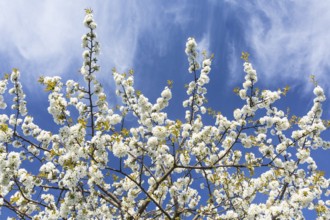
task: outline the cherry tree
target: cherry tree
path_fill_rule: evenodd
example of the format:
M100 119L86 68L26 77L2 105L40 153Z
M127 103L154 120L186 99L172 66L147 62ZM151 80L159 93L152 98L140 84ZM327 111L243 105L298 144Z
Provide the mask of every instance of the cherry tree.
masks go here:
M214 110L205 107L207 87L213 57L204 53L200 54L194 38L189 38L185 46L192 80L186 88L187 99L182 102L185 109L184 118L171 120L166 112L172 96L170 80L155 103L151 103L146 96L134 88L134 75L132 70L125 74L113 70L113 76L116 87L116 95L121 98L122 103L116 110L109 105L106 93L97 78L97 73L100 69L97 58L101 49L95 31L97 26L93 18L92 10L88 9L83 22L88 31L82 38L83 62L80 72L83 79L82 83L71 80L62 83L61 77L40 77L39 81L48 93L49 106L48 110L57 126L53 132L42 129L28 113L19 70L15 69L0 81L0 108L4 109L0 115L0 200L1 212L15 218L30 219L191 219L304 219L304 210L314 210L319 219L330 219L329 181L310 155L312 150L329 148L330 143L322 139L321 133L329 128L329 123L321 119L323 103L326 99L322 88L315 82L313 107L304 117L291 116L276 107L274 103L286 94L287 88L274 91L256 89L257 74L249 61L247 53L243 53L245 79L241 88L235 89L243 104L233 112L232 120ZM135 123L125 123L126 116L134 117ZM206 125L205 117L213 118L213 125ZM12 101L11 109L6 109L8 102L11 95Z

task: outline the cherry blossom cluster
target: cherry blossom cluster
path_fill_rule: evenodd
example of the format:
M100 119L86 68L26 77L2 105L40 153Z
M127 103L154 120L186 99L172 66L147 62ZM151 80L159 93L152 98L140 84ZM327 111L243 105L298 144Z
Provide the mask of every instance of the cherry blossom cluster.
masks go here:
M199 62L197 62L197 58L198 54L197 49L197 44L194 38L188 38L186 45L185 53L188 55L189 66L188 70L191 74L192 73L200 68Z
M187 110L186 112L185 119L189 121L193 120L195 114L200 110L202 114L206 114L206 108L204 107L204 103L206 99L207 88L204 86L209 83L210 80L208 75L211 70L211 58L204 57L203 62L202 60L202 65L199 64L198 59L197 44L194 38L188 38L185 51L188 56L189 65L190 63L189 72L194 72L194 80L189 83L187 87L187 93L189 96L189 98L183 102L183 107L190 107L191 111ZM201 67L202 66L199 76L196 71Z
M330 142L322 138L329 127L330 123L322 119L322 104L326 99L323 89L316 84L313 92L315 96L312 108L302 117L292 116L276 107L276 102L285 96L286 90L257 89L258 74L245 54L243 68L245 79L237 93L243 104L233 111L233 115L227 116L208 110L206 98L213 56L208 56L204 53L200 54L195 38L188 38L185 51L188 58L188 71L193 78L186 88L187 99L182 102L186 114L172 120L167 113L172 97L171 84L164 87L155 102L150 101L134 84L135 72L120 73L113 69L113 79L116 86L116 94L122 101L115 109L110 103L107 93L97 79L100 68L97 64L100 46L95 33L97 26L91 9L87 9L83 23L88 31L82 38L83 62L80 71L83 79L81 83L73 80L62 81L61 77L40 77L39 81L48 93L48 111L54 122L54 130L45 131L27 111L24 91L20 82L20 73L16 68L0 81L0 108L5 109L0 115L0 210L15 218L39 220L44 219L249 219L304 219L305 210L313 210L319 219L330 219L330 181L312 157L312 150L330 149ZM13 99L7 101L6 89ZM212 123L207 115L207 111L213 116ZM12 103L11 109L6 109L7 103Z
M6 77L5 79L0 81L0 109L4 109L8 106L7 105L4 99L3 95L5 92L7 88L8 80Z
M25 116L27 113L25 97L25 95L22 89L22 85L19 81L20 76L20 72L16 69L13 69L12 73L10 77L11 82L14 84L13 88L9 89L8 93L14 95L13 101L14 103L11 107L13 110L16 109L19 111L22 116Z

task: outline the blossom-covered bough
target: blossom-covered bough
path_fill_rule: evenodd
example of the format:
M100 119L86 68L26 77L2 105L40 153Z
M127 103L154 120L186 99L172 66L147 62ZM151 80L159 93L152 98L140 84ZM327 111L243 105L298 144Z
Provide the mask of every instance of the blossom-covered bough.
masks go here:
M4 110L0 116L0 204L2 214L22 219L208 219L300 219L304 217L304 210L315 210L319 219L330 219L329 180L325 178L310 155L312 150L320 148L329 149L329 143L321 138L321 134L329 126L321 117L325 96L321 86L314 85L314 105L305 117L290 117L285 112L275 107L274 103L284 95L287 89L275 91L256 89L257 75L248 59L247 53L243 53L245 78L242 88L235 91L246 104L234 111L232 120L205 107L207 89L213 56L203 55L200 63L196 41L189 37L186 46L190 72L194 78L187 87L188 98L182 103L186 110L184 119L178 120L169 119L165 110L172 96L171 85L166 86L155 103L151 103L140 91L135 90L133 71L123 75L113 70L114 80L117 86L116 94L122 99L122 105L116 110L110 108L105 92L96 77L99 70L97 59L100 49L95 32L96 27L91 10L86 10L85 25L89 31L82 37L83 65L80 71L84 79L84 84L69 80L64 84L59 77L41 77L39 81L49 93L49 111L58 127L52 132L44 130L35 123L27 111L25 97L20 80L20 71L15 69L0 81L0 106L3 110L9 101L4 99L6 88L14 100L11 109ZM216 121L208 126L202 116L210 112ZM124 123L126 115L134 115L137 125Z

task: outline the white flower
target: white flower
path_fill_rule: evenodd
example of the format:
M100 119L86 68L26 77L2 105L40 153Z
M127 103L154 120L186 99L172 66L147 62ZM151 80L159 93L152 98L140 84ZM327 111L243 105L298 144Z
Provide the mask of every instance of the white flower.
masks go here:
M85 59L89 59L90 54L88 50L86 50L82 53L82 57Z
M14 83L16 81L20 78L20 73L17 69L13 69L12 73L11 74L11 81Z
M126 155L127 153L127 146L120 141L115 141L113 145L113 154L117 157L122 157Z
M84 21L85 22L83 22L86 27L89 27L90 23L93 22L93 15L90 13L86 15Z
M171 99L172 96L171 91L167 86L162 92L161 95L164 99Z
M191 159L189 155L186 153L181 153L180 156L180 160L183 166L184 165L188 165Z
M323 96L324 95L324 91L323 90L320 86L316 86L313 91L316 96Z
M13 146L16 148L18 148L22 146L22 143L20 141L16 140L13 142Z
M111 116L110 119L110 123L113 125L115 125L121 122L122 118L120 115L116 114L115 114Z
M158 141L157 137L152 136L152 137L149 138L147 144L149 146L153 147L157 145L158 143Z
M235 120L237 120L241 119L242 115L242 113L240 109L236 109L235 111L234 109L234 116Z
M82 47L85 48L88 46L88 36L87 35L83 35L81 39L82 41Z
M205 59L203 62L202 66L203 68L207 66L211 66L211 59Z
M96 29L97 25L95 22L91 22L89 25L90 28L92 29Z
M114 72L113 75L114 75L114 79L116 83L116 85L120 85L123 80L124 80L124 76L123 76L120 74L116 72Z
M167 131L165 127L163 126L155 126L154 128L153 126L152 133L155 137L156 137L160 139L164 139L167 135Z
M8 155L8 167L10 167L10 169L14 170L18 170L19 167L21 163L20 156L21 155L17 152L10 152Z

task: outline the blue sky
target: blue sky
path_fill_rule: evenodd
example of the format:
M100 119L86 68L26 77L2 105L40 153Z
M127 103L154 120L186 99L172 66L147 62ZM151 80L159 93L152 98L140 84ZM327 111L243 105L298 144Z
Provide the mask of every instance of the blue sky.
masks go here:
M20 68L24 87L28 94L29 110L41 123L47 115L47 94L39 92L44 89L36 82L40 75L59 75L65 79L79 79L78 71L81 67L82 59L81 37L86 31L82 23L85 8L92 7L98 26L97 30L102 52L100 56L101 71L98 77L105 87L109 89L109 95L114 105L117 101L114 92L111 70L115 66L120 72L133 68L136 74L136 87L152 99L156 99L166 84L167 78L174 81L172 106L168 110L173 117L183 118L185 112L177 113L175 106L180 105L186 97L183 85L192 79L187 71L188 65L184 50L186 39L190 36L195 37L199 46L215 55L210 77L211 81L208 88L209 105L232 118L232 111L243 104L232 92L233 88L242 85L244 74L240 57L242 51L248 51L251 55L251 60L259 76L258 87L275 89L289 85L291 90L287 97L278 102L282 108L290 107L292 112L300 116L306 113L312 105L312 83L308 83L310 74L314 74L330 98L329 62L330 58L330 31L328 27L330 22L330 1L318 1L314 4L309 1L242 1L236 0L214 1L183 0L153 1L143 0L135 1L121 0L101 1L83 0L30 1L18 0L7 1L0 0L0 28L1 32L0 55L0 73L10 72L13 67ZM314 153L320 160L320 169L327 169L327 159L330 155L330 152ZM330 119L329 100L324 106L324 118Z

